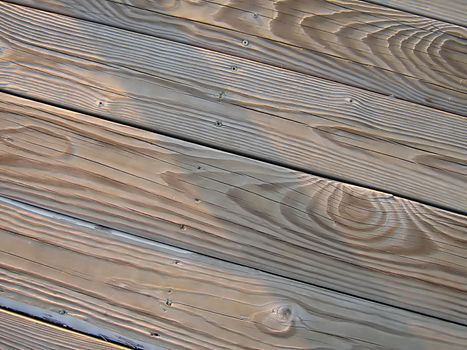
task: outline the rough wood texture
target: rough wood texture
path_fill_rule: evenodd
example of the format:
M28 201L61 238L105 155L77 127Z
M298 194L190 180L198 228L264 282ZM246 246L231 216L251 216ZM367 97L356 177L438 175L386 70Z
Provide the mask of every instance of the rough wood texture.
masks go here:
M236 18L235 12L230 19L225 9L209 2L192 2L180 1L175 4L171 2L147 2L126 1L126 5L106 0L13 0L12 2L127 29L230 54L352 85L410 101L456 113L466 115L464 90L459 92L406 75L369 65L363 65L354 61L285 43L261 37L264 33L253 24L265 26L264 18L255 18L251 12ZM358 26L363 26L358 21L364 21L367 27L382 25L389 27L388 31L378 35L390 35L392 28L408 35L418 32L419 36L428 30L434 30L448 35L452 32L465 38L463 29L391 10L378 11L378 16L373 13L374 6L366 4L367 8L364 12L345 10L345 17L350 23L353 18ZM426 40L435 40L428 32L418 44L424 50L428 50L424 45ZM395 34L391 41L392 45L396 45L403 40ZM429 47L435 55L445 51ZM330 21L341 21L340 18L333 19L330 13ZM186 17L195 21L188 20L170 15ZM441 45L449 46L449 39ZM404 40L404 47L412 44ZM326 21L325 17L321 16L317 19ZM197 21L206 21L215 25L203 23ZM248 46L241 44L246 41ZM222 28L217 25L226 26Z
M467 178L467 120L462 117L296 73L209 51L38 11L4 4L0 20L4 48L0 68L0 82L5 90L72 108L168 133L175 136L332 177L463 212L467 211L465 197L461 191Z
M2 94L0 126L0 190L1 194L104 225L227 260L356 295L464 323L467 310L467 256L466 217L401 199L390 195L313 176L184 142L170 138L26 100Z
M467 19L466 15L467 11L467 2L464 0L392 0L365 0L365 1L385 6L388 6L402 10L407 11L443 21L453 23L464 26L467 26Z
M51 315L57 312L117 331L130 340L134 348L143 349L140 341L173 350L178 349L282 349L356 349L464 350L467 345L467 328L398 309L319 289L311 286L147 241L40 210L0 198L0 284L4 297L27 302L48 310Z
M125 348L115 345L107 343L101 340L95 339L67 330L39 321L22 316L0 309L0 349L5 350L125 350Z

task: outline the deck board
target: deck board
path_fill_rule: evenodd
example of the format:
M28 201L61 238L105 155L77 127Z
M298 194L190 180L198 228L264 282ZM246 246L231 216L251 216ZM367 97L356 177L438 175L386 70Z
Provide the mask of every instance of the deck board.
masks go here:
M4 310L0 310L0 348L4 350L125 350L126 348L112 344L80 334L39 321L32 319Z
M274 41L275 33L267 35L272 29L262 22L263 29L251 25L250 21L256 21L248 11L245 15L240 14L237 20L245 22L235 23L218 19L223 7L208 1L192 3L185 1L179 1L176 6L170 6L170 3L125 1L125 4L107 0L12 0L11 2L22 4L95 22L157 36L163 38L233 55L343 83L440 109L460 114L466 115L465 100L465 86L461 85L460 92L407 75L373 65L361 64L348 58L320 52L313 44L312 49L305 49L287 40ZM362 6L372 21L384 23L389 27L402 29L408 27L419 34L426 30L442 31L443 36L452 33L465 39L465 29L417 16L378 7L381 18L372 16L374 5L357 2L350 2ZM359 21L360 11L349 13L349 17ZM433 52L441 51L432 47L428 48L420 42L421 49ZM394 33L391 42L398 43L401 39ZM465 50L460 59L465 67ZM423 62L417 62L417 66L425 66ZM464 41L460 39L461 47L465 46ZM247 47L242 44L246 39ZM439 61L434 56L433 61ZM462 75L465 79L465 70ZM375 55L364 55L371 57Z
M467 178L467 119L463 117L282 69L177 43L24 8L4 5L0 20L7 40L0 70L0 80L5 90L77 110L98 115L196 142L386 192L465 213L467 209L462 190Z
M2 163L0 170L0 194L107 226L273 273L462 323L467 309L467 262L466 217L379 192L337 182L185 142L153 133L3 94L0 104L1 115L0 124Z
M360 349L463 350L467 344L466 327L321 289L304 284L133 237L123 233L97 227L91 224L0 198L0 284L3 296L42 308L52 315L61 309L70 318L80 319L99 327L117 332L135 348L142 348L143 343L173 350L184 349L208 350L215 349L332 349Z
M467 11L467 2L464 0L451 0L447 1L441 0L366 0L369 2L391 7L425 16L467 27L467 19L466 15Z
M100 349L165 350L319 350L440 350L467 350L467 88L467 54L466 1L390 0L0 0L0 348L16 350Z

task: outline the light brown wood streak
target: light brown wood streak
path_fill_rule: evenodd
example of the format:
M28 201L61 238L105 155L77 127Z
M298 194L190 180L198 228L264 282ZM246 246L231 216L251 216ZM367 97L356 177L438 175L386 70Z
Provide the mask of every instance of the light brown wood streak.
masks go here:
M5 350L124 350L125 348L111 344L60 328L3 310L0 310L0 349Z
M441 0L364 0L369 2L379 4L385 6L390 6L404 11L408 11L430 17L464 26L467 26L467 21L466 17L467 9L467 4L465 0L451 0L447 1Z
M128 29L222 52L325 78L360 87L402 99L465 115L465 94L385 69L356 63L350 60L260 37L253 35L257 33L248 26L222 28L218 26L173 17L167 15L176 15L220 25L214 21L218 6L207 3L201 3L185 9L183 2L176 6L163 6L160 2L156 4L148 2L133 2L125 4L104 0L16 0L12 2L46 10ZM406 25L419 25L427 20L400 14L392 19L396 28L398 21L407 21ZM441 23L428 23L424 27L450 31ZM215 6L212 14L204 7ZM246 39L250 45L244 47L241 42ZM392 23L389 18L383 23Z
M462 323L466 323L467 297L466 255L467 243L465 217L378 192L333 181L217 151L148 132L23 99L2 94L0 126L0 194L114 228L277 274Z
M119 332L139 348L140 341L173 349L282 349L360 349L463 350L467 344L467 328L398 309L362 300L180 250L153 243L116 232L93 227L92 223L83 223L0 198L0 286L4 297L27 302L56 314L60 310L70 316Z
M463 212L467 210L462 188L466 180L467 122L465 118L304 75L188 46L37 11L4 5L0 22L4 40L0 71L0 82L5 90L72 108L145 127L214 146L374 188ZM61 54L48 48L68 53Z

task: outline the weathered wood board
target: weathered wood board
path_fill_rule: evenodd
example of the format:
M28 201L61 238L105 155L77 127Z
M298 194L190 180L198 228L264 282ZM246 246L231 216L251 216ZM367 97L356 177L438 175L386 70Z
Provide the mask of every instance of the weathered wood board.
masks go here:
M465 93L466 64L467 60L465 55L467 32L466 28L422 17L357 0L261 0L257 1L239 0L214 0L201 2L201 6L190 1L180 1L177 6L168 6L182 13L192 13L191 9L196 8L197 20L233 29L250 28L251 34L310 49L365 65L377 67ZM148 3L157 6L160 2L148 0ZM127 0L116 0L121 3Z
M99 327L111 329L127 339L130 348L144 349L142 344L151 344L172 350L185 349L207 350L218 349L295 349L359 349L464 350L467 343L467 328L447 322L314 287L308 285L155 243L49 212L0 197L0 284L2 297L44 308L51 314L66 313L67 317L83 320Z
M218 151L149 132L8 95L0 94L0 194L107 226L273 273L461 323L466 323L467 297L467 254L466 217L382 193L302 173Z
M169 350L255 349L260 350L358 349L467 350L467 214L467 88L467 32L465 17L467 1L454 0L450 3L422 0L186 0L168 1L146 0L0 0L0 350L118 349Z
M465 68L465 28L358 1L298 1L265 2L265 7L252 8L253 4L264 4L259 1L252 2L224 1L220 5L210 1L163 1L55 0L13 0L13 2L140 32L223 52L306 73L422 104L465 115ZM455 89L440 85L438 79L448 73L441 73L429 65L448 66L449 71L462 76L459 80L448 75L447 80L454 80ZM417 76L421 71L426 79ZM315 23L310 27L307 22ZM292 11L293 15L286 13Z
M126 348L112 344L61 328L7 311L0 309L0 349L5 350L103 350L125 350Z
M366 0L366 1L407 11L432 18L435 18L439 20L456 24L466 27L467 25L467 19L466 15L467 11L467 2L464 0L447 0L449 1L441 0Z
M462 190L467 178L467 119L462 117L304 75L193 47L16 6L3 4L0 18L1 30L4 34L3 54L0 58L0 83L5 90L33 98L170 134L174 136L311 172L462 212L467 212L466 201Z

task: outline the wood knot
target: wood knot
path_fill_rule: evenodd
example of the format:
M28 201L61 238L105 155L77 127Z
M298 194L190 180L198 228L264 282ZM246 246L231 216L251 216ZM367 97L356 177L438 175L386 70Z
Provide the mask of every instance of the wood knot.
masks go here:
M252 317L258 329L267 334L279 337L291 337L294 333L295 329L294 329L296 314L295 316L294 308L290 305L286 304L271 307L256 313Z
M273 314L276 314L277 319L281 321L282 322L289 322L290 319L292 315L292 311L290 307L288 306L282 306L280 307L272 310Z

